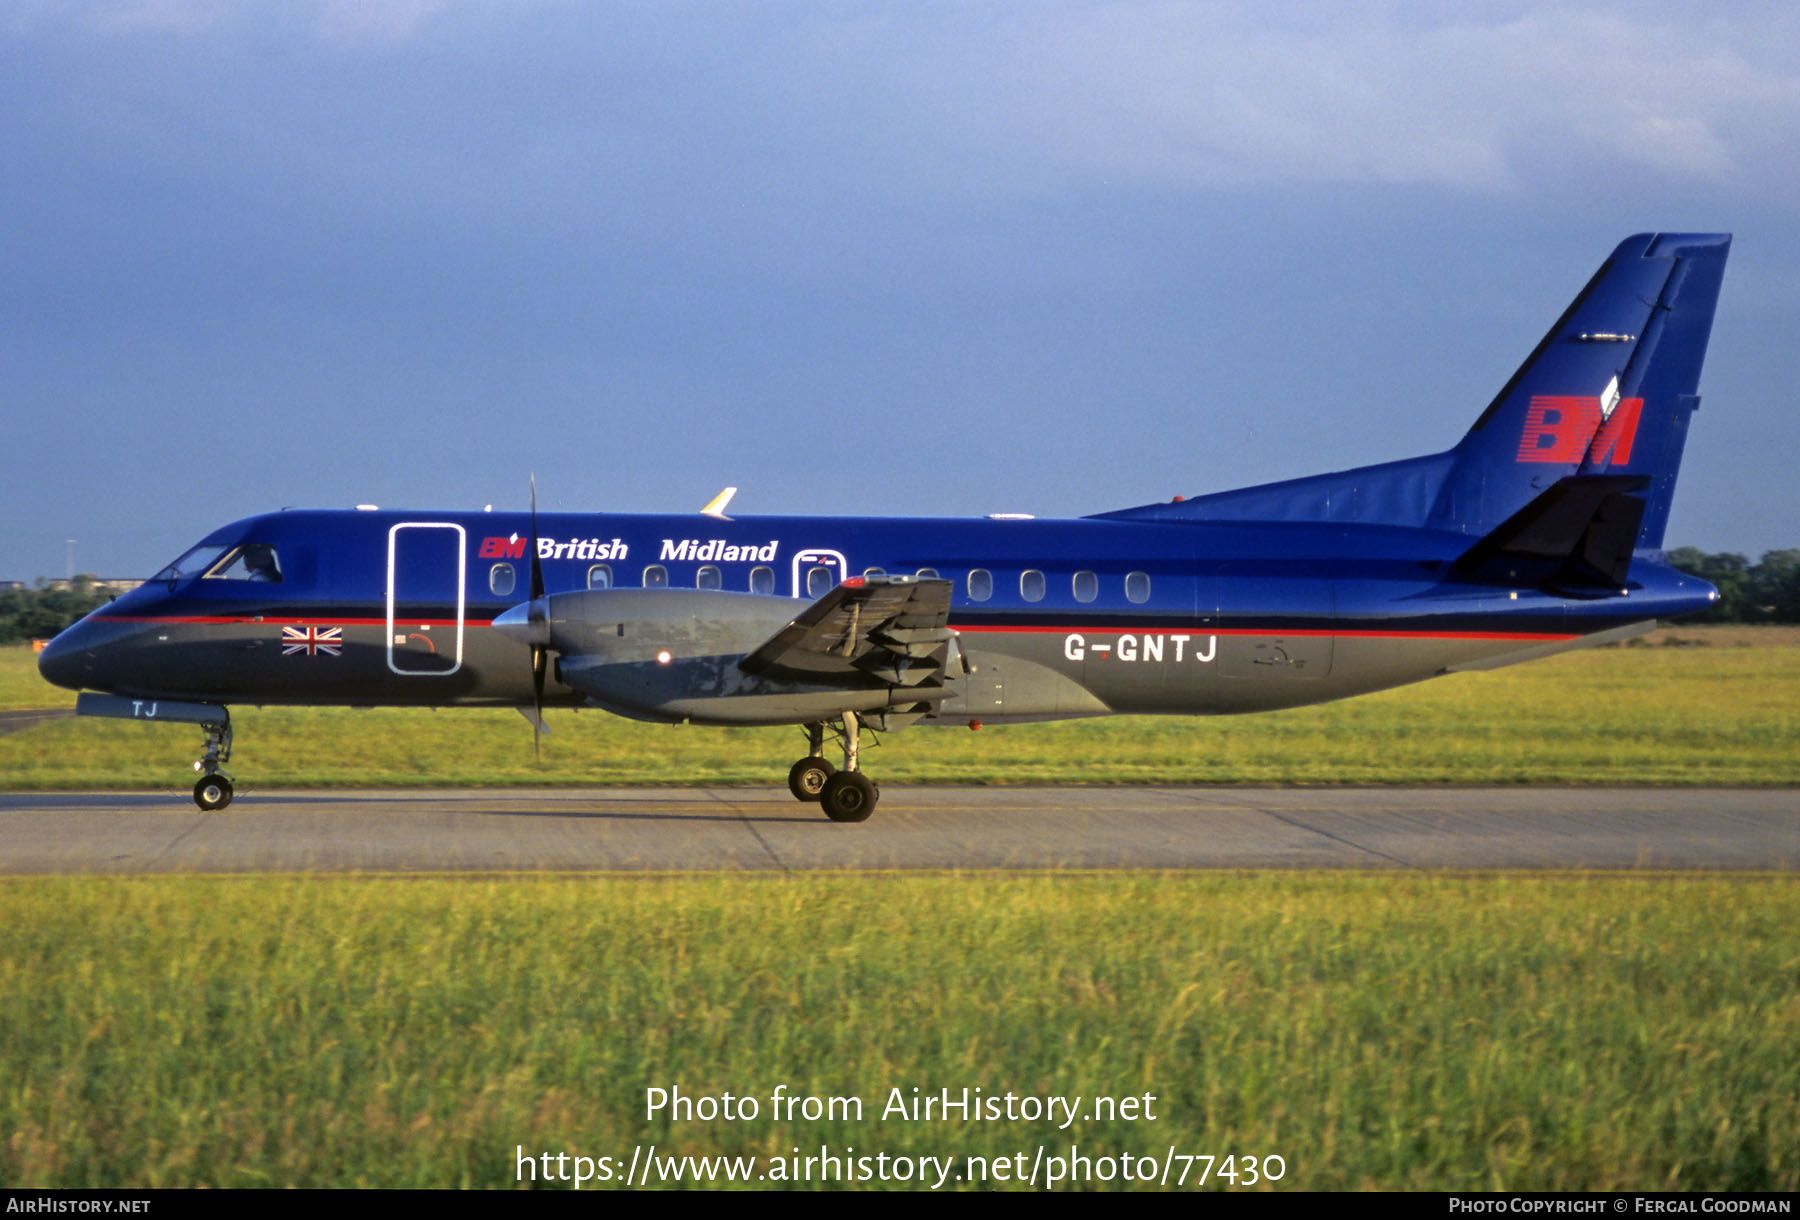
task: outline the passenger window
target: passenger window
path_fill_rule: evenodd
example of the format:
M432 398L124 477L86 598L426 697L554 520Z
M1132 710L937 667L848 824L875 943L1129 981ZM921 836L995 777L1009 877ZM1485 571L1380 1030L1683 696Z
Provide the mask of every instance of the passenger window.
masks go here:
M664 588L668 586L668 574L666 568L660 565L650 565L644 568L642 582L644 588Z
M266 544L248 543L231 552L206 573L206 578L217 579L245 580L279 584L282 578L274 548Z
M1026 570L1021 574L1020 583L1021 596L1027 602L1034 603L1043 600L1047 587L1044 572L1037 570Z
M699 569L696 578L696 588L703 590L722 590L722 576L721 571L717 566L707 565Z
M990 599L993 593L993 581L990 571L983 569L970 570L967 580L968 595L971 600L977 602L984 602Z
M752 569L749 576L749 591L754 594L771 595L775 592L775 575L772 568L765 566L757 566Z
M592 590L605 590L613 587L613 576L609 565L603 564L598 564L590 567L587 574L587 589Z
M807 576L807 595L815 599L823 596L833 588L837 582L834 570L823 566L815 566L809 569Z
M489 585L491 593L497 596L508 596L512 594L516 583L516 572L510 563L496 563L490 570Z
M919 579L929 579L934 580L940 578L938 571L934 568L927 567L918 569L916 574Z
M1148 574L1141 571L1134 571L1127 574L1125 581L1125 590L1128 600L1134 603L1141 604L1149 600L1151 591L1151 582Z
M1073 581L1073 594L1076 601L1082 603L1091 603L1097 599L1099 584L1097 575L1091 571L1081 571L1074 574Z

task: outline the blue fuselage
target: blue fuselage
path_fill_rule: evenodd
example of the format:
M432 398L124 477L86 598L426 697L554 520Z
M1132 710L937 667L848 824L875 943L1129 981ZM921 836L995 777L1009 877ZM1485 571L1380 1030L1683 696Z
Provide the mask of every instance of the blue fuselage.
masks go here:
M536 524L546 593L609 588L713 589L803 606L846 578L870 572L941 577L953 583L950 624L974 664L928 722L1054 718L1119 712L1206 713L1249 711L1321 701L1578 645L1585 638L1706 608L1717 593L1646 553L1633 562L1628 586L1597 597L1463 581L1450 568L1473 540L1462 534L1392 526L1245 522L741 517L541 514ZM187 570L154 580L101 609L57 638L39 660L46 678L66 686L132 696L224 703L392 705L519 705L532 701L529 649L492 627L495 618L529 598L531 518L523 513L288 511L236 521L203 540L204 558L266 552L267 569ZM545 702L572 705L584 698L550 674ZM780 714L733 711L723 722L780 721Z

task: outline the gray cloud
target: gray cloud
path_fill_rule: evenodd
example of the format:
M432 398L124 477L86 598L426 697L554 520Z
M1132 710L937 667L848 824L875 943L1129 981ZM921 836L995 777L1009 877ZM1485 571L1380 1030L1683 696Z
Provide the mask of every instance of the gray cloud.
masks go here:
M1281 7L1130 2L1028 12L1016 22L917 29L892 75L910 105L937 116L950 137L1012 162L1023 172L1050 170L1062 177L1102 174L1142 182L1223 187L1286 182L1398 183L1487 190L1535 186L1544 163L1589 165L1597 174L1620 167L1788 194L1792 132L1800 126L1800 40L1774 38L1760 20L1732 25L1673 13L1631 20L1608 10L1542 4L1493 18L1479 12L1422 23L1394 7L1347 10L1321 21Z
M1790 207L1800 201L1790 133L1800 129L1800 18L1766 5L1615 7L1558 3L1334 6L1117 0L1113 2L990 6L894 4L500 6L433 0L315 0L270 12L241 0L98 0L73 7L27 5L14 13L14 27L71 19L108 37L265 38L271 22L327 57L374 46L392 57L402 80L428 77L477 56L509 69L527 96L537 75L568 87L571 107L537 95L534 125L506 133L522 152L491 150L508 161L563 152L618 159L635 111L655 114L680 152L686 132L710 126L759 146L777 166L790 158L861 182L905 179L911 188L954 197L1031 192L1087 181L1227 189L1286 183L1377 183L1496 192L1550 187L1596 191L1611 173L1722 184ZM408 44L429 39L429 49L409 58Z

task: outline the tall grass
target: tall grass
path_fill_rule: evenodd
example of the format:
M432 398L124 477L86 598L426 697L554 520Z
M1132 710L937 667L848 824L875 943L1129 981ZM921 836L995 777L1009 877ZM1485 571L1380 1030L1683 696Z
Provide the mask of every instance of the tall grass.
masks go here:
M637 1143L674 1153L784 1154L795 1148L943 1155L1059 1151L1282 1155L1289 1187L1479 1189L1794 1189L1800 1185L1800 886L1783 879L1204 875L1195 876L682 878L13 880L0 889L0 1179L12 1186L513 1185L514 1149L628 1157ZM1154 1098L1154 1121L906 1122L879 1117L890 1088ZM757 1121L674 1122L645 1116L646 1088L679 1086L688 1093L764 1098ZM766 1100L777 1084L806 1095L861 1097L862 1120L771 1121Z

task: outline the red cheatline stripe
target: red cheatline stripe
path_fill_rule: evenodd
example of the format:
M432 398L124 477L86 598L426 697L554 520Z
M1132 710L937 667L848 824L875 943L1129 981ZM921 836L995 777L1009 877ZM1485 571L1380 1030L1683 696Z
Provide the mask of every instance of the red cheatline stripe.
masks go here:
M1451 630L1218 628L1200 626L1127 628L1114 626L967 625L956 629L961 633L1121 635L1184 633L1194 635L1473 640L1556 642L1581 638L1579 633L1449 631ZM95 616L97 621L211 625L256 624L282 626L387 626L387 618L313 618L222 616ZM456 620L397 617L395 625L455 627ZM469 619L463 623L468 627L491 627L491 620Z
M95 621L170 624L224 625L239 624L290 626L387 626L387 618L320 618L273 616L149 616L97 615ZM396 625L455 627L457 619L425 619L397 616L394 621ZM471 618L463 621L465 626L486 627L491 625L491 620Z

